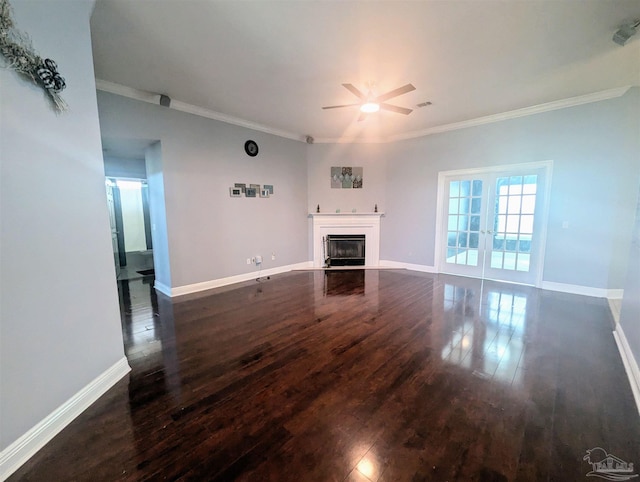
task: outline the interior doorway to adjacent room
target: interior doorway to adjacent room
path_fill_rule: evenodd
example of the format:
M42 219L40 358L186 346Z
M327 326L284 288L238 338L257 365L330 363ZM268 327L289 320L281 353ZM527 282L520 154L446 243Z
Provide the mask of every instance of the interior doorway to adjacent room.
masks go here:
M149 206L149 193L146 179L137 179L108 177L106 181L107 197L109 209L114 260L118 280L138 278L154 274L153 252Z

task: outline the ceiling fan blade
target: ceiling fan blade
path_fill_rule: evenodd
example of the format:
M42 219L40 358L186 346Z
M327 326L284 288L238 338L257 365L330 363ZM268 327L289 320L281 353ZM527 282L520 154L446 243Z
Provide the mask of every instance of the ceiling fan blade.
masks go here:
M321 108L323 109L331 109L347 107L356 106L361 105L357 103L353 103L355 104L338 105L332 106L327 106Z
M367 118L367 114L366 113L362 113L359 115L358 122L363 121Z
M381 109L391 111L398 113L407 115L411 113L413 109L410 109L393 105L383 103L379 105Z
M412 91L416 88L411 84L406 84L405 86L398 88L386 93L381 95L376 98L376 102L380 103L390 99Z
M359 99L366 100L366 96L361 91L351 84L345 83L341 84L348 90L358 97Z

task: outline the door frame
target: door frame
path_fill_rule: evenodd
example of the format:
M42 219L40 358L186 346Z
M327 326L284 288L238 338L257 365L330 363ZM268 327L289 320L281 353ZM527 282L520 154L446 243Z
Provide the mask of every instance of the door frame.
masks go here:
M535 169L545 169L545 182L542 194L542 211L540 215L540 230L539 262L535 274L535 287L541 287L543 278L546 243L553 168L553 160L523 163L451 170L438 172L437 196L436 205L436 220L434 256L435 271L440 274L443 268L440 254L443 247L443 224L444 220L443 211L445 203L444 195L445 191L445 179L450 176L467 175L496 174L520 170ZM498 280L506 282L515 283L511 281Z

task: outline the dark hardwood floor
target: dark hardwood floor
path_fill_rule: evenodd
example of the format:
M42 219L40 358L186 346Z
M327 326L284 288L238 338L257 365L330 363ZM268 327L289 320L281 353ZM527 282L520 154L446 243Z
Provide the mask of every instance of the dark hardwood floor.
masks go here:
M240 481L584 481L592 467L583 459L588 449L599 447L640 468L640 420L612 333L611 317L605 300L549 292L521 286L404 271L355 270L294 272L173 301L155 294L150 279L120 282L125 350L133 371L23 466L10 480L39 481L183 480Z

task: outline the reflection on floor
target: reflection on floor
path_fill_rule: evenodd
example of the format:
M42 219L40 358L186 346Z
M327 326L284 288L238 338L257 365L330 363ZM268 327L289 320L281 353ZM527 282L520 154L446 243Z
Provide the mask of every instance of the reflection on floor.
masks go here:
M29 461L10 480L70 480L353 481L582 481L593 467L584 460L587 450L599 447L629 463L639 464L640 419L611 331L611 317L605 300L543 291L527 287L397 270L325 272L319 271L282 273L263 283L249 282L176 301L155 293L151 278L120 282L125 350L132 369L129 379L121 381Z
M442 359L473 371L476 376L491 378L510 384L521 382L523 368L520 364L525 347L524 339L527 313L527 294L504 293L494 288L481 291L482 300L477 300L472 289L445 283L444 290L444 322L451 330L451 338L442 350ZM482 312L477 316L476 308ZM534 304L529 310L536 309Z

